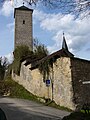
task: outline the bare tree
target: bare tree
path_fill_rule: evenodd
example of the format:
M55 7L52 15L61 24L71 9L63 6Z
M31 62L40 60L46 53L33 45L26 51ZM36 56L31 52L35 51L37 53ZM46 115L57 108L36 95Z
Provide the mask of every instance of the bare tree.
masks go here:
M45 6L51 9L59 9L61 12L66 14L67 13L74 13L76 15L80 15L78 14L84 13L85 17L86 15L90 15L90 0L23 0L29 3L30 5L34 4L35 5L38 3L40 3Z
M90 15L90 0L23 0L21 1L26 2L30 5L37 5L38 3L42 4L42 5L47 7L51 9L57 9L61 11L61 12L66 14L69 13L74 13L76 15L81 15L79 14L83 13L86 15L84 16L89 15ZM14 2L18 2L21 0L10 0L10 1ZM1 0L4 1L6 0Z

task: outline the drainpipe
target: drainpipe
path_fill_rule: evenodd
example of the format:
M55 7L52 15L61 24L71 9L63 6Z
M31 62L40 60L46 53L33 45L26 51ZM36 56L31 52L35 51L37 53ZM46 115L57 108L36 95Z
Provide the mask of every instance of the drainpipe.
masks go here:
M53 67L53 63L52 66L52 102L54 98L54 96L53 91L54 93L53 89L54 79L54 74ZM54 59L53 57L53 61L54 63Z

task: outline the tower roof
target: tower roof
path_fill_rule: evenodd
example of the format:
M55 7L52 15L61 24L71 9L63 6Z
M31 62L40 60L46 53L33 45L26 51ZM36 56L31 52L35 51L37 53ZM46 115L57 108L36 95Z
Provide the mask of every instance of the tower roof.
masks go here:
M63 32L63 38L62 49L64 49L68 51L68 47L66 41L66 40Z
M32 11L33 13L33 9L31 9L23 5L24 6L21 6L17 8L14 9L14 17L15 19L15 14L16 10L21 10L28 11Z
M21 6L17 8L14 9L17 9L22 10L33 11L33 10L23 5L24 6Z

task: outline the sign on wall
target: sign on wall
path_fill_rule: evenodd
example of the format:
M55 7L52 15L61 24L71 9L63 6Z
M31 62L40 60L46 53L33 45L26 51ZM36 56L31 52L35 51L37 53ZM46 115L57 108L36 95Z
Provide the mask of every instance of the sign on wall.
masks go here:
M46 80L46 86L50 86L50 80Z
M84 84L90 84L90 81L83 81L85 82L81 82Z

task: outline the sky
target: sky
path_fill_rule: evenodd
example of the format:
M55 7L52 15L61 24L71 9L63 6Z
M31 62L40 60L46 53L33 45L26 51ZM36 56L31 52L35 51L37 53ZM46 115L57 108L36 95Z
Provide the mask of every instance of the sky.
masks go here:
M50 53L52 53L60 49L61 49L62 45L63 37L63 31L65 34L65 38L70 52L71 52L77 57L84 59L90 60L90 16L86 17L85 16L82 20L81 17L75 18L75 15L71 14L62 14L60 10L53 10L53 11L49 9L44 7L42 9L42 7L38 5L37 7L34 7L33 16L33 38L37 38L38 39L40 43L44 44L46 46ZM8 61L12 61L12 57L14 49L14 8L11 2L12 1L5 1L1 8L0 9L0 56L5 56L10 60ZM18 7L23 5L22 3L24 2L20 2L19 4L14 7ZM28 5L26 4L25 4L26 6Z

